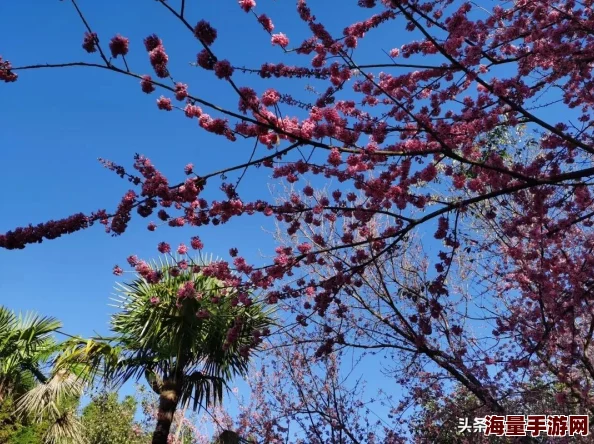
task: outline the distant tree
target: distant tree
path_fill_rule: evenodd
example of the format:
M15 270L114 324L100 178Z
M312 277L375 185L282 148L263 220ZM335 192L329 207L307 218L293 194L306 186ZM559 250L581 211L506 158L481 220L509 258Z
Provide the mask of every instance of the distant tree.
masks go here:
M134 418L137 407L137 402L133 396L127 396L121 401L118 400L118 394L114 392L103 392L93 397L91 401L82 411L82 423L84 427L86 441L90 444L139 444L146 443L148 438Z
M39 423L28 423L21 418L15 415L15 402L12 396L5 396L0 403L0 444L38 444L43 441L43 437L50 424L46 421Z

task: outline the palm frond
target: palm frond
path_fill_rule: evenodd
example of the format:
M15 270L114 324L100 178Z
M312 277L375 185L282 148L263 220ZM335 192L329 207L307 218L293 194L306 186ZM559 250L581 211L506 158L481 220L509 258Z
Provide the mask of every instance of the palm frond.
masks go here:
M206 408L222 403L224 390L228 387L224 377L208 375L200 372L194 372L184 378L181 401L182 405L191 400L193 403L193 410L198 410L201 406Z
M44 440L44 444L61 444L65 443L78 444L87 444L88 442L86 438L85 439L84 427L78 417L71 411L67 410L53 420L50 425L43 438Z
M84 339L79 337L69 339L62 344L62 351L57 357L54 364L55 368L74 374L80 379L86 382L91 383L99 379L110 380L117 378L117 374L122 368L120 348L111 344L109 340L101 338Z
M16 413L22 416L25 416L35 421L40 421L45 418L52 418L61 416L60 404L65 400L79 398L82 394L85 383L84 381L72 373L65 370L58 370L47 382L38 384L32 389L27 392L17 400L17 404Z
M2 390L18 395L32 387L34 380L46 383L45 366L49 365L51 356L59 349L58 344L52 335L61 327L61 323L52 317L42 317L31 313L17 316L11 311L4 307L0 307L0 379L2 383Z
M16 323L16 318L13 312L4 306L0 306L0 340L4 339L5 336L13 330Z

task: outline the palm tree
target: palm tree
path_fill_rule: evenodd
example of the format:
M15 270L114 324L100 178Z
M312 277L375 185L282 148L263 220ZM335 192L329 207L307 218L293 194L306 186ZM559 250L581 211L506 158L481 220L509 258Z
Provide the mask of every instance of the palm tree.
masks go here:
M0 306L0 401L8 396L18 398L33 387L36 382L46 382L47 378L43 371L45 366L49 364L51 356L56 352L58 346L52 335L61 327L61 323L53 317L40 317L33 314L28 314L24 316L17 316L5 307Z
M97 337L86 340L81 338L73 339L59 360L59 366L86 365L90 379L100 378L114 386L119 386L129 380L145 377L152 388L159 396L158 414L152 442L156 444L166 444L174 414L178 406L191 402L194 411L222 401L223 392L232 377L246 375L251 353L259 348L257 339L262 331L268 329L272 322L270 310L265 309L261 303L238 303L235 291L228 289L217 279L206 275L191 266L183 269L167 259L153 264L152 268L162 276L158 283L150 283L139 275L131 284L119 284L117 297L119 312L111 317L112 337Z
M82 394L82 383L73 374L64 370L52 371L51 366L52 358L60 348L60 344L52 337L61 327L61 323L53 317L43 317L30 313L23 316L17 316L5 307L0 306L0 401L9 397L17 400L16 414L29 420L37 421L46 420L50 426L44 436L44 443L78 442L81 430L80 424L75 415L73 407Z

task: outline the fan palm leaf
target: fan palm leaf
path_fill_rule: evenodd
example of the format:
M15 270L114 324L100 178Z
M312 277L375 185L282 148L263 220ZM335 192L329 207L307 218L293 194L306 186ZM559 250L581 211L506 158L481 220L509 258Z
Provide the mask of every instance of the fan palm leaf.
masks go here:
M61 323L53 317L41 317L34 314L16 315L5 307L0 307L0 396L11 393L18 396L32 387L35 381L44 382L46 378L43 371L44 366L49 364L51 356L58 350L59 346L53 337L54 333L61 327Z

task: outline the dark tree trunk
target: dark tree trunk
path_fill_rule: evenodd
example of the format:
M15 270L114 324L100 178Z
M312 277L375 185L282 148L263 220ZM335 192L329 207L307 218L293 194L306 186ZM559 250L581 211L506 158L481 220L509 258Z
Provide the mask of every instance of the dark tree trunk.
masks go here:
M159 396L159 406L156 426L152 438L152 444L167 444L168 437L173 419L181 393L181 385L179 382L172 380L165 380L162 385Z

